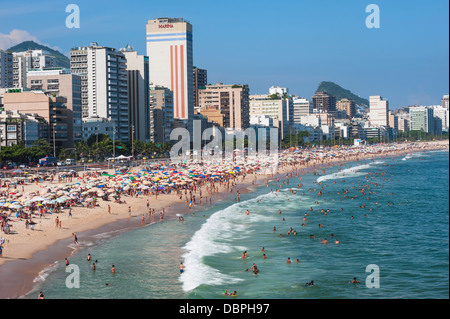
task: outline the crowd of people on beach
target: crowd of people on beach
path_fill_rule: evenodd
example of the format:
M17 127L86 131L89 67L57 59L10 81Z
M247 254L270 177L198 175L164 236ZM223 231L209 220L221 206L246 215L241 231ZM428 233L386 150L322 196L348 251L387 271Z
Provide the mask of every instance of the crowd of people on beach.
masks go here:
M24 222L26 229L36 230L36 220L56 216L57 227L61 228L60 214L67 214L69 218L76 213L77 207L89 208L108 207L108 212L111 213L110 203L114 203L128 205L130 214L132 208L127 202L127 198L147 198L148 215L155 217L155 212L150 206L150 202L166 195L175 195L186 205L187 209L192 209L195 205L212 204L213 195L221 189L228 193L233 192L234 187L245 181L247 175L262 175L267 180L284 171L291 172L297 167L310 168L325 164L332 164L347 161L355 161L365 158L371 158L431 149L428 144L399 143L395 144L367 145L356 147L348 146L304 149L294 148L279 152L276 157L258 156L238 162L204 163L193 163L187 160L180 163L162 162L151 163L135 168L122 168L115 170L102 170L66 173L40 178L34 175L29 178L11 179L0 181L0 231L8 238L0 240L0 258L4 252L4 245L9 241L14 240L15 223ZM39 190L25 192L24 186L32 184L39 185ZM295 236L296 232L292 227L286 234ZM240 193L236 192L235 202L240 200ZM259 273L256 264L251 271ZM164 218L164 209L161 210L160 219ZM326 238L321 243L328 244ZM256 178L249 182L256 183ZM447 144L440 148L448 148Z

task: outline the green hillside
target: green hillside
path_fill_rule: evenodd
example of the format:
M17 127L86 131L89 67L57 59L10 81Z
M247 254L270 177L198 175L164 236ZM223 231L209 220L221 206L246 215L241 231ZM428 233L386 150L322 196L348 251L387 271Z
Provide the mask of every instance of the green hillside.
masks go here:
M369 102L367 99L359 97L360 96L356 95L349 90L345 89L338 85L333 82L328 81L324 81L320 83L318 88L317 88L316 92L325 92L331 95L335 96L337 101L341 99L346 98L353 100L357 105L361 105L369 106Z
M70 59L66 56L57 51L43 45L41 45L33 41L25 41L12 47L5 51L17 52L21 52L29 50L44 50L48 52L49 52L49 54L55 58L55 67L60 67L69 69L70 67Z

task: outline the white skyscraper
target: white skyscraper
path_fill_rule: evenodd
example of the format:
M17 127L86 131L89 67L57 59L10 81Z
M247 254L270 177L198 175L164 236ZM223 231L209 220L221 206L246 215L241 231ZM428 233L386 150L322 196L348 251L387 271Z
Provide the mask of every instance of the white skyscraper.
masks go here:
M432 106L432 107L434 111L434 116L439 118L442 122L442 129L444 130L448 130L449 128L449 119L450 121L449 114L449 109L440 105L434 105L436 106Z
M13 53L14 59L14 87L18 88L22 88L27 87L27 76L28 72L32 69L43 69L50 68L54 67L54 57L50 56L48 52L41 50L30 50L22 52L17 52Z
M183 19L179 18L158 18L160 19L149 20L146 27L147 41L147 56L149 57L150 75L150 83L153 85L163 86L169 88L173 93L174 118L185 121L188 126L193 117L194 110L193 69L193 52L192 25Z
M370 96L369 104L370 102L369 111L369 116L370 124L376 126L388 126L389 124L388 112L389 108L389 104L387 100L383 100L381 96Z
M301 123L301 117L307 115L312 114L313 112L313 107L312 103L305 98L299 97L294 97L293 100L293 122L299 124Z
M123 53L111 48L100 46L96 43L92 43L90 47L81 47L71 51L71 72L81 76L82 106L82 112L83 118L106 118L114 122L116 129L116 139L126 142L130 140L129 127L128 90L128 83L126 59Z

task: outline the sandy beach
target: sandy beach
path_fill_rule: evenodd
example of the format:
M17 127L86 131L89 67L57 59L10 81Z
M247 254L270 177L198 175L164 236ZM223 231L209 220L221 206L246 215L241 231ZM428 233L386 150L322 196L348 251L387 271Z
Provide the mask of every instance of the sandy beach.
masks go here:
M12 231L8 235L0 231L0 238L4 238L3 250L0 259L0 298L17 298L30 291L33 285L33 279L37 277L40 271L57 260L62 260L74 251L67 246L74 242L74 232L79 241L96 233L115 230L126 230L149 225L149 224L177 218L184 215L207 208L222 200L238 200L239 195L250 191L255 187L275 178L284 178L293 173L302 174L333 165L340 165L361 160L404 155L410 153L435 149L448 149L449 140L444 141L422 142L406 147L390 149L388 145L380 149L380 152L368 151L364 147L340 156L337 149L332 156L320 156L303 161L294 153L281 154L279 164L275 171L262 170L235 176L224 183L216 183L213 191L207 183L195 188L194 193L197 198L190 209L185 197L173 192L169 194L145 194L131 195L123 194L120 199L127 203L117 203L113 200L98 200L98 205L92 208L77 206L72 206L70 217L68 207L56 214L45 214L41 217L34 217L34 230L27 226L24 219L11 215L10 222ZM68 183L46 182L30 183L18 186L18 191L24 194L35 192L43 193L46 188L61 186ZM149 200L149 207L155 211L154 215L148 213L147 202ZM138 172L143 167L136 167L131 172ZM61 223L56 226L56 217ZM108 174L114 174L113 170L108 170ZM165 212L162 219L161 212ZM200 195L203 201L199 202Z

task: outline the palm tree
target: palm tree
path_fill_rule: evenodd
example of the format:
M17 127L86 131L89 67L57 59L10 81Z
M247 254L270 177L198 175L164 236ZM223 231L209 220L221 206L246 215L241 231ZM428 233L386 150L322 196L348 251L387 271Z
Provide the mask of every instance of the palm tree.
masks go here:
M78 154L80 158L83 157L87 156L90 152L90 149L88 145L85 140L78 141L75 145L76 154Z

